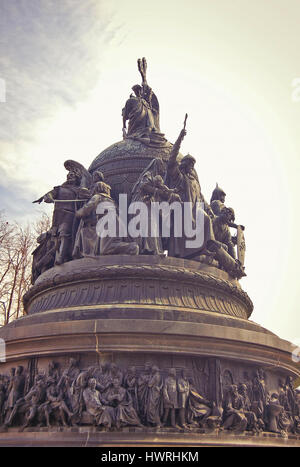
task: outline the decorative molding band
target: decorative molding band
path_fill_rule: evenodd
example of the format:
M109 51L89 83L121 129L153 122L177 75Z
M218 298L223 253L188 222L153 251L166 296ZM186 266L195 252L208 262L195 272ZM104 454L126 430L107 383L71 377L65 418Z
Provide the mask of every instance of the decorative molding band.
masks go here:
M28 291L24 298L24 305L29 314L60 308L98 304L128 303L133 304L163 305L172 307L182 307L190 309L210 311L246 319L250 316L253 309L252 301L246 293L236 284L208 273L176 266L153 264L102 265L98 263L94 266L78 266L78 260L76 266L66 272L55 268L47 272L46 277L41 276L41 280Z

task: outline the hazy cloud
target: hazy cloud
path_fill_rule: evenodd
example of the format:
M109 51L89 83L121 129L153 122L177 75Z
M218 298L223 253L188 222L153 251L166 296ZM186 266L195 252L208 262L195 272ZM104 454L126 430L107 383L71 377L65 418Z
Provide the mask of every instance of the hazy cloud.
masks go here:
M57 120L57 116L67 116L71 109L74 114L77 104L86 100L96 85L101 74L101 58L110 44L115 40L118 29L113 23L113 15L107 1L95 0L12 0L0 2L0 78L6 81L6 103L0 103L0 168L2 175L2 207L6 208L11 215L18 214L19 208L10 209L16 205L25 207L21 201L31 197L36 188L32 186L35 172L41 174L46 161L45 146L38 147L37 140L51 134L51 125ZM57 155L51 154L54 167ZM28 214L32 209L27 205ZM64 121L65 127L69 121ZM44 157L44 161L39 160Z
M57 107L63 105L71 106L85 98L98 79L101 72L100 61L101 53L114 35L114 31L109 28L109 19L101 12L102 2L97 0L68 0L60 1L54 0L11 0L0 4L1 55L0 62L1 76L7 83L7 104L1 107L0 128L0 138L9 141L14 141L18 138L29 139L35 121L41 118L47 118L57 111Z

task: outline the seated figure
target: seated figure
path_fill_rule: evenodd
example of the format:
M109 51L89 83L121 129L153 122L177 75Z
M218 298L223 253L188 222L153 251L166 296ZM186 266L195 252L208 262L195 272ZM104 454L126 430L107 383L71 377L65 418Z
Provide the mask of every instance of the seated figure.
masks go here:
M104 214L99 214L99 206L102 204L104 208L109 214L114 224L118 226L119 222L117 211L117 207L110 195L111 187L102 181L100 181L94 184L93 195L89 201L81 208L76 213L76 217L82 219L81 225L77 232L73 253L73 257L78 257L78 251L82 251L81 256L109 255L118 254L137 255L139 251L138 245L134 242L124 242L117 234L117 232L112 232L108 236L106 230L104 230L100 221Z
M204 425L212 413L212 404L204 397L199 393L195 386L193 378L189 378L190 388L187 409L187 423L194 425L200 425L198 424Z
M253 431L258 432L259 430L259 426L255 412L252 409L251 401L250 400L247 392L247 388L246 384L241 384L239 387L239 392L243 399L244 408L244 412L247 419L247 425L246 429L249 431Z
M238 392L238 388L234 383L230 388L228 393L223 415L224 419L223 425L223 429L238 431L243 431L247 428L248 421L244 412L244 403L243 398Z
M105 402L110 405L110 409L114 411L114 417L115 425L118 429L122 426L126 426L130 425L137 426L142 426L138 416L132 404L129 394L126 389L121 386L119 378L115 378L112 383L112 385L107 391L105 395Z
M88 386L83 392L83 398L85 405L86 411L93 417L95 425L98 426L102 425L107 428L111 427L113 422L114 416L113 412L110 407L107 406L102 403L100 398L100 394L96 387L97 382L95 378L90 378L88 382Z
M63 392L61 388L58 388L57 384L54 378L50 377L47 380L47 384L48 386L46 390L46 401L40 406L39 410L39 414L44 416L46 423L49 428L51 427L50 421L51 417L56 417L57 421L64 426L68 426L66 414L70 420L73 414L68 408L63 398Z

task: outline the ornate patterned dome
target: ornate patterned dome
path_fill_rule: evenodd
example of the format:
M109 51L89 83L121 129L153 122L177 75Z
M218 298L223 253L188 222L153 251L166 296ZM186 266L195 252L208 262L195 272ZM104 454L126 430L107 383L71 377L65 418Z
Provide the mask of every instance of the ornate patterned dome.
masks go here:
M126 193L130 196L133 186L141 173L154 158L159 158L165 161L168 160L173 145L168 142L162 147L151 147L132 139L125 139L112 145L100 153L94 160L88 171L92 173L96 170L100 170L104 173L105 181L112 186L112 197L117 198L120 193Z

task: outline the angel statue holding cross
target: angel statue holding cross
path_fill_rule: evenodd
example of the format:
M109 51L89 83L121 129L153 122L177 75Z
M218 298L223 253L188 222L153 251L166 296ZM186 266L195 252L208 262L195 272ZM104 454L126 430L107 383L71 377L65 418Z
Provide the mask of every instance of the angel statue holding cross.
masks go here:
M166 139L164 138L164 134L160 133L159 114L159 103L157 98L150 86L147 83L146 77L147 63L145 58L143 58L138 60L138 69L142 78L142 85L134 85L132 88L135 94L131 94L122 111L123 123L123 135L124 139L129 138L137 140L147 145L157 147L166 145ZM128 120L128 128L126 128L126 123Z

